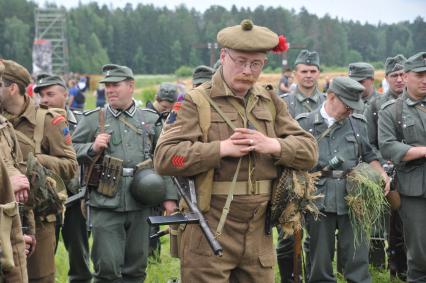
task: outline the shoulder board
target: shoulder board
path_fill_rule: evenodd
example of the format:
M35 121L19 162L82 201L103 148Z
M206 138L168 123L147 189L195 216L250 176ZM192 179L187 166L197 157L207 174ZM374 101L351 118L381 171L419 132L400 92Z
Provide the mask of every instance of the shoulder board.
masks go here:
M308 112L304 113L302 113L296 116L295 119L295 120L299 121L297 120L303 119L308 117L310 113Z
M381 108L380 108L381 110L384 109L390 105L394 104L396 101L395 99L392 99L382 104Z
M84 113L82 111L76 110L71 111L74 113L72 114L79 115L83 115Z
M83 115L86 116L87 116L93 113L100 111L101 109L102 108L98 107L97 108L83 112Z
M367 122L367 121L364 115L362 114L356 113L354 113L351 115L352 117L365 122L366 124Z

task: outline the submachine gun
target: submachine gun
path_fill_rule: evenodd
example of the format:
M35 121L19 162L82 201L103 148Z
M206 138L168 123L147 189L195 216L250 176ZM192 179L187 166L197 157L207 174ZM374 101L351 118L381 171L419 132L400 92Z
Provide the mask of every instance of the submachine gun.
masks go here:
M149 216L147 220L150 225L167 225L192 224L196 224L200 225L200 227L212 250L216 256L222 256L223 252L223 249L219 242L216 239L209 227L206 220L201 212L198 207L195 192L195 185L193 179L188 179L180 180L176 177L171 177L173 181L177 188L179 194L184 200L188 207L190 212L186 213L182 212L179 212L173 215L167 216Z

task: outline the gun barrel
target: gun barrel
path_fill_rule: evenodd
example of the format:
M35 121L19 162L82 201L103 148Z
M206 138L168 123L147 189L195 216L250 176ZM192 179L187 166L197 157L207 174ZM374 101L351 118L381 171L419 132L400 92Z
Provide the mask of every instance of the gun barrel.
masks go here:
M185 192L181 185L178 181L176 177L172 177L172 179L176 186L180 195L182 196L190 209L192 213L196 214L198 216L200 227L210 246L216 256L222 256L223 254L223 249L218 241L217 241L209 227L204 217L198 208L198 206L192 202L190 198Z

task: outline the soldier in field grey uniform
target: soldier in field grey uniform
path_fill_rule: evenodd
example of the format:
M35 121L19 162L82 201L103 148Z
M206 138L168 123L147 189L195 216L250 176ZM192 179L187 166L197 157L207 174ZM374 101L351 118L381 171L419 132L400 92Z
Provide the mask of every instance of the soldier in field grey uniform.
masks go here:
M319 64L320 66L320 59L318 53L314 51L302 50L298 55L295 62L295 76L298 83L298 86L294 93L287 93L281 96L287 103L290 114L294 117L302 113L311 112L321 106L325 99L325 95L319 91L318 84L318 80L320 73ZM292 282L294 278L293 270L294 268L294 237L290 236L284 239L283 231L278 227L279 236L277 246L277 257L282 283ZM306 268L306 272L309 268L309 257L307 247L309 239L305 237ZM301 261L297 264L301 265Z
M426 52L421 52L409 58L404 65L404 79L406 83L406 88L399 99L389 101L383 105L379 113L379 144L381 153L385 159L389 159L395 164L397 172L397 185L401 198L401 205L399 211L403 224L405 242L407 249L408 269L407 282L426 282L426 223L425 219L426 211Z
M348 214L348 208L345 201L346 191L346 172L356 166L360 160L367 162L387 180L387 190L389 186L389 179L378 161L377 156L368 142L367 131L365 118L359 114L352 114L353 111L362 109L363 105L361 98L364 87L352 79L345 77L335 77L327 92L327 98L322 107L312 112L300 114L296 119L303 128L313 134L317 139L319 147L319 159L316 170L321 170L322 175L317 184L318 193L324 194L324 198L318 199L317 206L323 214L317 221L308 216L308 231L310 238L310 243L309 247L311 268L308 273L308 282L337 282L333 272L332 261L335 249L335 233L338 229L338 242L341 252L343 275L348 282L372 282L368 269L368 243L364 242L354 249L354 232ZM329 161L337 157L345 160L330 170L325 170L326 165L330 163Z
M362 114L366 106L365 105L369 104L372 99L378 95L374 88L374 75L375 71L373 66L371 64L363 62L353 63L349 64L348 76L352 79L358 82L363 85L365 89L362 95L362 100L364 103L364 108L355 112Z
M382 105L390 100L398 98L402 93L405 87L403 66L406 59L402 54L397 56L387 58L385 62L385 78L389 85L389 89L385 94L374 97L365 109L364 114L367 120L368 132L370 142L379 157L381 164L389 163L389 160L384 160L378 150L378 113ZM392 210L390 214L390 218L385 220L387 223L389 219L388 240L388 256L389 268L391 276L398 276L401 280L405 281L406 265L406 254L404 241L402 231L402 223L397 211ZM385 267L385 238L384 231L372 235L370 251L370 263L377 267Z
M133 99L134 85L134 79L132 71L128 67L110 64L103 67L105 78L100 82L105 84L106 93L108 104L105 108L85 112L73 135L73 142L76 149L78 161L90 164L95 157L100 155L102 160L102 171L98 186L91 188L90 197L92 232L93 239L92 256L94 267L94 282L144 282L146 275L149 235L149 228L146 218L150 215L151 209L148 203L144 203L138 191L143 190L143 186L134 186L133 179L137 180L140 172L136 170L141 163L150 159L162 126L154 126L159 116L153 110L137 108ZM172 212L176 206L176 191L167 191L163 204L167 212ZM153 194L160 190L159 186L151 189ZM104 119L104 132L101 126ZM147 199L151 196L146 194Z
M292 93L287 93L280 96L287 102L287 103L290 114L294 117L301 113L313 111L320 106L325 99L325 95L319 90L318 83L318 79L320 74L320 70L319 68L320 62L318 53L314 51L302 50L296 59L295 64L295 70L294 72L297 83L297 89Z

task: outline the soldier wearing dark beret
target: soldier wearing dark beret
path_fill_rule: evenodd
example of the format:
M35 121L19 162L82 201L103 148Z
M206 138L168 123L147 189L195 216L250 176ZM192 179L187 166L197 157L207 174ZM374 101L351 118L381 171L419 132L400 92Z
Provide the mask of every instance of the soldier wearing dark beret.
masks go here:
M397 182L397 189L400 195L401 203L398 211L403 223L404 238L407 251L407 263L408 267L407 282L424 282L426 278L426 243L424 239L426 232L426 223L424 219L426 212L426 106L426 52L419 52L406 60L404 64L404 79L406 86L403 92L398 98L383 104L379 112L378 131L379 148L384 159L392 161L396 168Z
M278 176L278 166L288 166L298 169L309 169L316 162L317 152L316 144L312 136L302 129L290 115L284 101L278 97L271 86L261 86L256 83L267 60L267 51L282 51L286 49L285 38L276 34L267 28L255 25L249 20L243 20L241 24L221 29L216 38L222 47L220 55L221 65L211 79L186 94L183 101L177 102L166 122L155 152L154 166L162 175L191 176L195 178L198 204L223 249L223 257L215 257L200 229L197 225L189 225L179 231L181 238L179 253L181 261L181 282L274 282L274 268L276 257L271 235L266 222L268 202L271 198L272 183ZM232 183L235 189L230 191ZM214 109L221 109L220 113Z
M366 122L363 116L359 114L352 114L354 110L360 110L364 107L361 98L364 88L361 84L347 77L335 77L332 82L327 92L327 98L320 108L312 112L300 114L296 118L302 127L311 133L317 138L319 147L319 159L316 169L322 171L322 175L317 184L318 193L325 196L317 200L317 206L323 214L317 221L308 215L308 233L310 237L309 247L311 268L308 272L309 276L308 282L329 282L336 281L332 265L332 259L335 252L335 234L338 229L338 244L342 253L343 274L347 282L371 282L371 277L369 273L368 248L368 243L364 242L355 248L354 241L354 231L348 216L348 208L345 201L346 191L346 172L356 166L360 160L367 162L387 180L386 186L389 190L389 179L378 161L377 156L368 143ZM330 170L325 170L326 165L334 158L340 158L341 161Z
M75 152L72 146L70 133L64 116L65 111L58 109L54 110L36 106L33 99L26 95L25 90L31 78L27 70L19 64L11 60L3 60L5 67L4 82L6 86L2 99L3 113L14 126L23 156L24 162L28 162L29 152L33 155L39 164L55 173L65 182L74 177L77 171L77 162ZM39 202L38 197L31 207L26 207L27 210L34 209L34 221L29 223L30 229L29 234L34 235L37 246L27 261L28 275L30 281L37 280L37 282L55 282L55 264L54 260L55 246L55 233L56 215L62 212L61 197L57 194L54 209ZM30 195L33 191L38 182L30 179ZM60 192L59 183L55 181L55 186Z

